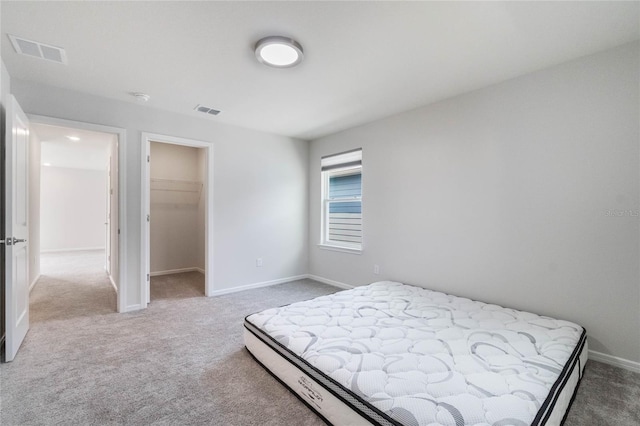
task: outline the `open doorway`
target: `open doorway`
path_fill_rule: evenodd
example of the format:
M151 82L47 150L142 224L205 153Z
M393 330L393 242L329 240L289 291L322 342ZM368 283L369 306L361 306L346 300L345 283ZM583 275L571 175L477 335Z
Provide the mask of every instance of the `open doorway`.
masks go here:
M142 247L144 294L143 299L148 303L158 299L208 296L212 294L212 251L213 244L212 231L213 151L210 143L159 135L143 134L143 192L144 198Z
M32 288L37 284L37 290L31 294L32 314L33 321L57 319L65 317L117 311L119 218L118 209L118 135L114 134L35 122L31 124L30 196L31 238L31 270L34 276Z

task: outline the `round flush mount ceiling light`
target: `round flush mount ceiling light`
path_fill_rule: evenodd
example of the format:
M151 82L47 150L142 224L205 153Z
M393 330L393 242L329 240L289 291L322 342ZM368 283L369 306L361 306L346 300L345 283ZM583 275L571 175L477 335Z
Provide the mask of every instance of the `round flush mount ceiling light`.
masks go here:
M301 45L293 39L280 36L270 36L262 39L257 42L255 46L255 55L258 60L266 65L278 68L286 68L295 66L301 62L303 58L303 50Z

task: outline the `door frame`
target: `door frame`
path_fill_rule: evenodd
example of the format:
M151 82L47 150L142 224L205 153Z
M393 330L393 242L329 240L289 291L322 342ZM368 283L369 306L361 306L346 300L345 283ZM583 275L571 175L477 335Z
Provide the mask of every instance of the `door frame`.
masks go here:
M149 223L147 219L150 214L150 143L155 142L206 149L206 164L204 188L205 198L205 296L209 297L214 295L214 263L213 259L214 247L214 234L213 230L214 218L213 202L214 162L213 144L208 142L172 136L142 132L141 139L142 144L141 149L142 171L141 176L142 180L141 184L142 194L141 198L142 204L140 220L141 226L141 268L140 273L141 291L140 295L143 307L150 302L150 236Z
M126 217L126 192L127 188L126 169L126 130L121 128L57 118L47 116L26 114L32 123L42 124L63 127L106 133L115 135L117 139L118 164L118 220L119 232L118 247L118 269L117 312L121 313L139 309L138 305L126 306L126 296L128 292L127 273L127 244L128 239Z
M105 269L108 275L111 276L111 264L110 260L111 248L111 220L110 216L111 208L111 190L112 192L111 183L111 163L112 159L110 153L107 164L106 198L105 239Z

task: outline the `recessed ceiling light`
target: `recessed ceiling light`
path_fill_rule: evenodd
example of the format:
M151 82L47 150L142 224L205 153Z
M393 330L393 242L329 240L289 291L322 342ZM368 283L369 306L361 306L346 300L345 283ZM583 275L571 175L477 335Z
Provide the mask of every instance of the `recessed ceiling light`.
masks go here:
M303 50L301 45L293 39L280 36L271 36L262 39L257 42L255 46L255 55L259 61L267 65L278 68L283 68L292 67L300 63L303 58Z
M43 163L43 166L51 166L51 163Z
M74 141L80 141L80 138L76 136L66 136L69 140Z

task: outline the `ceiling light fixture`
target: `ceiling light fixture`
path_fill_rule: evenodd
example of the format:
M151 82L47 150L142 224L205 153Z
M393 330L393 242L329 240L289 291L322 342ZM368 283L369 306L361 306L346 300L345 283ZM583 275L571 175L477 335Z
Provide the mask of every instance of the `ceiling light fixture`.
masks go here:
M69 140L74 141L80 141L80 138L76 136L66 136Z
M278 68L286 68L298 65L303 60L303 47L297 42L290 38L279 36L270 36L262 39L257 42L255 46L255 53L257 60L266 65Z

